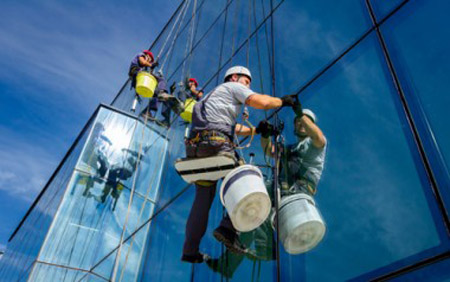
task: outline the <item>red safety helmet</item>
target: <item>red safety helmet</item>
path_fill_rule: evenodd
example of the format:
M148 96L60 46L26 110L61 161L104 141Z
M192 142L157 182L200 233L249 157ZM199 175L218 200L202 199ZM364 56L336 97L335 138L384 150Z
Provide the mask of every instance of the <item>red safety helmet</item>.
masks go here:
M143 53L149 55L151 57L152 61L154 61L154 57L152 52L148 50L144 50Z
M198 83L196 79L194 78L189 78L189 80L187 81L192 82L194 83L197 88L199 84Z

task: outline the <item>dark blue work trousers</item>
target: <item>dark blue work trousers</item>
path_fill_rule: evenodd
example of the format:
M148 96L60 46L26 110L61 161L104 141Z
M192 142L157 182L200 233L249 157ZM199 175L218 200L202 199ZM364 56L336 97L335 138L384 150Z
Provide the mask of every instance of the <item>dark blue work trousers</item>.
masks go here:
M183 248L183 254L188 255L194 255L198 253L201 240L205 233L208 225L209 212L215 196L217 181L216 182L212 182L210 186L204 186L196 184L196 189L195 198L186 225L185 240ZM216 155L220 152L233 152L234 150L232 144L227 142L206 141L195 144L190 144L186 145L186 153L188 158L202 158ZM221 222L220 225L234 232L236 232L227 213Z

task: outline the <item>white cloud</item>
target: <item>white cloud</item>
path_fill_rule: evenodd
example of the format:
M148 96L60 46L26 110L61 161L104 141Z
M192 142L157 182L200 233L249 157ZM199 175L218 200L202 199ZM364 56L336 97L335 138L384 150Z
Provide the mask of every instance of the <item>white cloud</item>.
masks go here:
M109 103L127 78L127 70L132 56L141 49L147 47L152 40L151 33L155 34L164 17L169 17L169 12L158 20L149 21L145 10L137 9L131 5L125 5L115 8L89 3L80 4L76 7L57 1L52 1L44 4L14 3L4 8L4 16L0 17L0 26L9 27L0 29L0 45L2 49L0 56L0 79L14 83L23 89L21 94L34 100L45 99L54 106L69 104L81 111L89 112L100 102ZM135 28L144 25L145 29ZM142 32L147 29L151 32Z
M3 136L0 137L0 167L0 192L5 193L16 198L30 202L35 198L50 176L52 172L56 167L57 161L55 156L51 156L46 150L32 145L18 138L12 138L12 132L8 137L9 141Z
M6 193L30 201L47 181L62 156L55 156L55 153L66 151L76 133L72 130L77 130L99 102L109 103L127 78L127 70L132 56L141 49L148 46L177 5L176 1L156 1L155 5L160 5L161 12L160 16L149 19L148 9L141 9L142 3L102 4L87 1L75 4L57 1L26 3L9 1L1 4L0 13L0 82L10 85L14 92L5 92L1 95L11 95L11 99L18 100L17 109L21 114L15 115L9 120L0 120L0 193ZM24 111L25 103L29 109Z

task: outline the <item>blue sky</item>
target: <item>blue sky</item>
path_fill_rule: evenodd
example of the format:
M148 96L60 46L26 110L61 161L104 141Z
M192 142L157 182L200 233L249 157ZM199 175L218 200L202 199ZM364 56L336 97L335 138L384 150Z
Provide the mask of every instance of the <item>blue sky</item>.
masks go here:
M148 47L179 4L179 0L167 0L151 1L151 7L148 1L11 1L7 0L0 3L0 188L0 249L3 249L10 235L36 196L48 179L94 109L100 102L109 103L127 78L127 73L130 59L139 51ZM159 13L148 13L153 9Z

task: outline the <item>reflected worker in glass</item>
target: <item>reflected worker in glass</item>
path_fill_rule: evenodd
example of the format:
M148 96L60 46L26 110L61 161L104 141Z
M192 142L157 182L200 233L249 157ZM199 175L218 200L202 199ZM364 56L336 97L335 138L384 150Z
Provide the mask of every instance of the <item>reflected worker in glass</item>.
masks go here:
M317 117L310 109L303 109L299 103L296 108L296 116L294 119L294 133L298 141L286 146L282 154L282 160L280 177L283 181L281 187L281 196L285 196L300 193L304 193L314 197L318 183L321 177L325 161L327 141L323 133L316 123ZM267 122L263 121L259 126L265 128L262 134L261 143L266 155L272 156L272 145L269 138L271 127Z
M313 197L316 193L318 184L323 172L326 154L327 141L322 131L316 123L317 119L315 114L310 110L303 108L298 101L294 109L296 116L294 120L294 131L297 141L284 147L280 148L281 158L279 180L281 193L281 200L278 207L278 216L273 212L271 223L275 228L277 217L279 221L277 232L286 252L293 255L306 252L317 246L325 235L326 227L323 219ZM269 137L271 133L271 125L262 121L259 125L262 133L261 143L266 154L270 156L274 153ZM272 190L272 185L268 185L267 189ZM269 191L271 195L275 194Z

